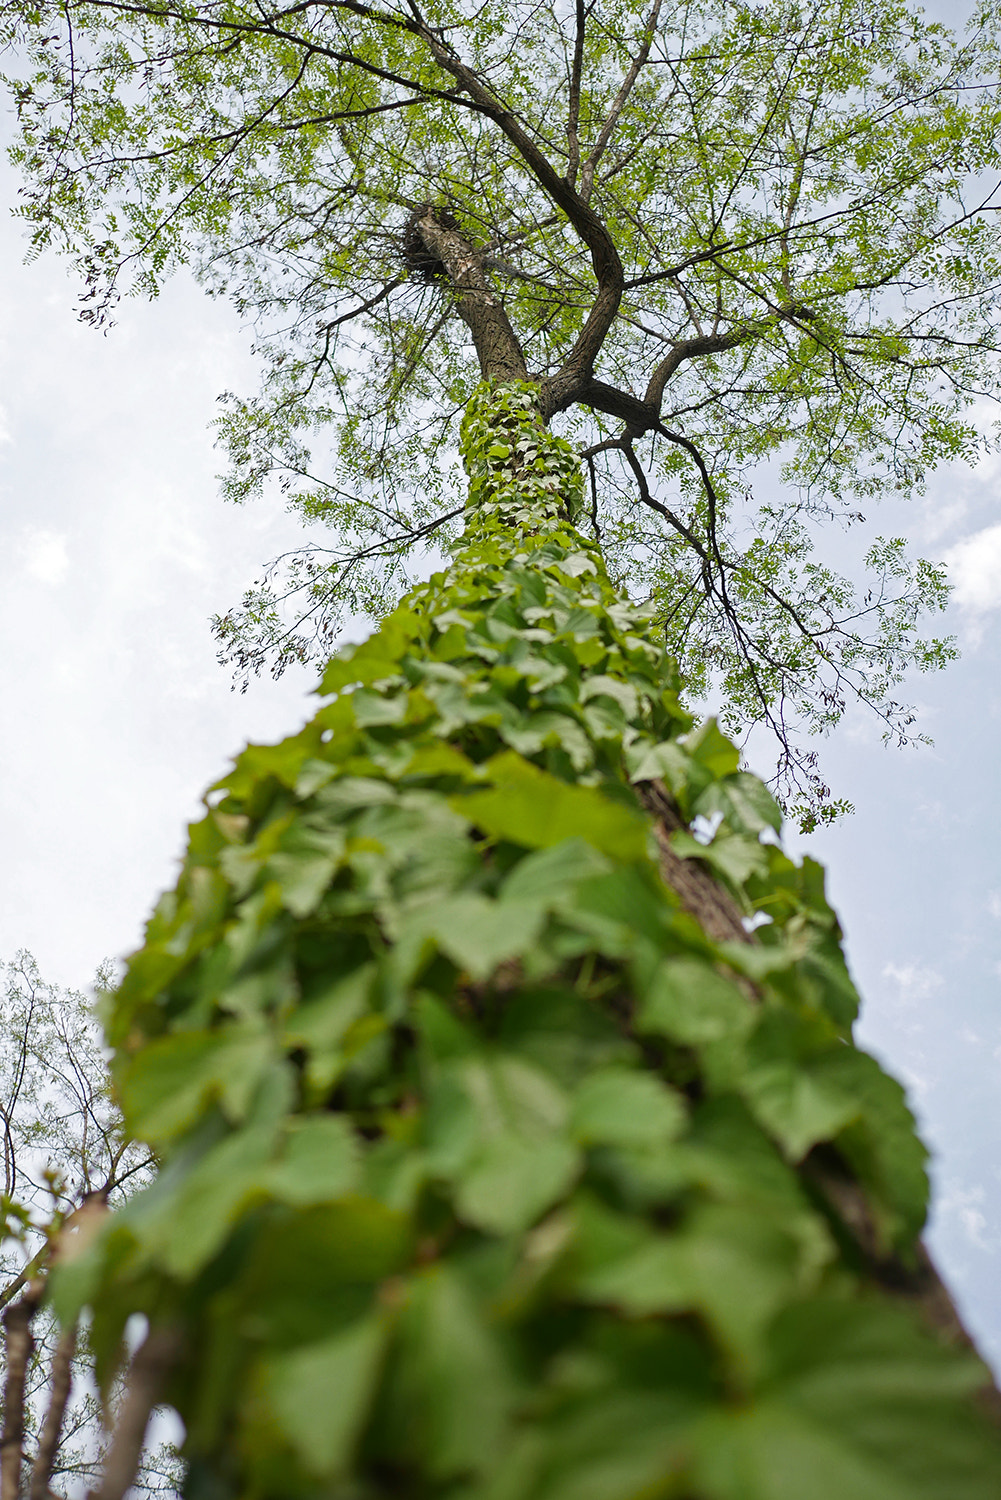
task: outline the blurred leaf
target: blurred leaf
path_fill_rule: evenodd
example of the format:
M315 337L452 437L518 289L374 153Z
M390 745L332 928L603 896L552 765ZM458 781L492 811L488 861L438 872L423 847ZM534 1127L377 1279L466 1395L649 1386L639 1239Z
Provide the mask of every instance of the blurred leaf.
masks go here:
M305 1207L339 1198L352 1191L358 1182L360 1165L359 1145L349 1121L342 1116L329 1115L290 1120L281 1159L267 1172L265 1182L268 1192L290 1205Z
M636 1024L644 1031L658 1032L678 1042L696 1045L749 1030L754 1020L754 1012L751 1004L734 984L720 976L709 964L690 959L667 959L655 971L642 1002Z
M489 1232L504 1234L524 1230L567 1191L577 1176L580 1165L577 1153L568 1141L560 1138L529 1140L515 1134L502 1134L491 1138L475 1156L461 1178L456 1191L456 1207L465 1220Z
M272 1042L265 1032L228 1030L224 1031L181 1031L154 1041L121 1065L117 1076L122 1105L129 1127L137 1137L159 1146L188 1128L210 1100L218 1100L229 1117L238 1122L246 1112L252 1094L272 1054Z
M633 1146L662 1144L676 1138L684 1127L687 1115L681 1098L653 1075L626 1068L608 1068L592 1073L584 1079L573 1099L572 1129L579 1139L585 1143Z
M529 848L543 848L577 836L609 856L625 861L643 859L647 853L647 823L640 813L608 798L595 788L568 784L550 776L513 753L506 752L488 761L482 770L493 782L492 789L465 793L450 800L453 806L489 835L506 839Z
M311 1472L328 1479L347 1469L373 1395L389 1331L386 1320L374 1315L317 1344L260 1360L255 1371L248 1440L251 1457L276 1430Z

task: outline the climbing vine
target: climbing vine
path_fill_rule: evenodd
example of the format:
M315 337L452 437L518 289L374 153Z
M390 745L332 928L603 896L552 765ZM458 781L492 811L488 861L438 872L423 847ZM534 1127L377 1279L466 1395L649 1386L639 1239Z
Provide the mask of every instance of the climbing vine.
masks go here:
M130 1131L159 1153L161 1175L53 1273L54 1307L68 1321L89 1306L101 1380L119 1370L128 1318L144 1313L151 1331L132 1368L138 1403L170 1400L184 1419L190 1500L229 1496L444 1497L466 1500L619 1500L642 1496L759 1500L973 1500L998 1494L1001 1448L970 1396L988 1380L981 1362L928 1332L920 1303L926 1160L900 1087L851 1040L857 1002L818 865L782 853L776 804L712 721L694 725L646 616L611 587L596 547L573 528L583 489L573 451L539 423L530 385L480 387L461 428L470 499L467 528L450 565L413 590L370 638L329 662L315 718L280 745L247 747L194 826L178 888L163 897L106 1015L116 1085ZM718 894L730 925L707 922L664 876L683 867ZM105 1495L127 1488L134 1412L115 1439ZM654 803L676 814L673 828L647 811Z

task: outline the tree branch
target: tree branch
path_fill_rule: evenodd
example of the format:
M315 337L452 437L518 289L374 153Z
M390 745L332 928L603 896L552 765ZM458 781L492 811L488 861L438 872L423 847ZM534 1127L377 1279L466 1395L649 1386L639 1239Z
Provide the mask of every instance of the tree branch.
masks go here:
M72 1385L72 1363L76 1348L76 1325L64 1330L59 1340L53 1359L50 1381L50 1399L40 1434L30 1480L29 1500L48 1500L50 1492L49 1483L57 1454L67 1405Z
M174 1329L156 1328L151 1330L133 1358L127 1378L126 1390L105 1462L100 1488L88 1494L88 1500L123 1500L134 1481L138 1469L150 1415L161 1396L163 1387L180 1349L180 1336ZM8 1500L5 1494L0 1500Z
M581 197L585 203L589 203L593 187L594 174L639 74L648 59L660 12L662 0L656 0L647 18L640 48L632 61L603 126L582 170L581 177Z
M23 1297L8 1307L3 1315L7 1368L3 1399L4 1419L0 1448L0 1500L20 1500L23 1461L25 1389L27 1369L34 1347L31 1325L42 1295L44 1284L40 1278L32 1278Z

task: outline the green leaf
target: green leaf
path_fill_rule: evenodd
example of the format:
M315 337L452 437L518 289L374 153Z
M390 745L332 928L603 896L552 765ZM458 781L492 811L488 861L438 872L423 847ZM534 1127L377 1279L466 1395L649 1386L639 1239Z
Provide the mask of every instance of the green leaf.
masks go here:
M440 1263L414 1279L400 1329L400 1350L394 1374L389 1421L399 1425L404 1456L417 1461L438 1481L492 1470L503 1450L507 1420L517 1389L502 1352L502 1342L486 1322L483 1298L477 1297L456 1270Z
M413 616L399 608L383 625L379 631L360 644L345 647L328 663L318 692L325 695L333 694L348 686L368 684L394 677L399 671L399 660L411 637Z
M518 862L505 880L501 892L503 900L537 902L547 908L556 903L583 880L610 872L608 862L591 845L580 838L573 837L528 855Z
M755 835L769 826L779 833L782 823L782 814L771 793L760 779L746 772L736 772L722 780L711 782L693 803L692 812L710 817L715 814L721 814L727 824L736 831Z
M504 1234L525 1230L569 1190L577 1176L580 1164L578 1154L568 1141L557 1137L530 1141L512 1133L494 1137L477 1153L461 1178L456 1191L456 1207L461 1217L470 1223L489 1232Z
M753 875L765 875L768 867L767 851L756 838L737 833L731 833L721 828L707 845L685 830L672 834L670 840L672 848L681 858L696 858L708 864L739 889Z
M644 1031L657 1032L683 1044L697 1045L746 1032L754 1022L754 1008L737 986L719 975L709 964L692 959L667 959L655 971L642 1002L637 1018L637 1026Z
M338 1114L290 1120L281 1159L266 1173L265 1186L274 1197L295 1206L308 1206L337 1199L351 1192L358 1183L360 1170L359 1143L348 1120Z
M148 1228L139 1223L160 1264L176 1278L188 1280L219 1250L227 1234L244 1210L265 1198L267 1191L267 1164L273 1152L276 1132L273 1125L238 1130L209 1151L157 1206L159 1212Z
M679 795L686 789L692 759L676 742L668 741L651 745L641 741L635 748L631 747L626 756L632 782L662 779L673 794Z
M714 717L709 717L682 740L682 746L694 762L705 769L716 780L733 775L739 768L740 752L730 739L722 734Z
M584 1079L574 1096L572 1110L572 1131L583 1143L628 1146L660 1145L675 1139L684 1127L686 1112L681 1097L651 1074L621 1067L597 1070Z
M277 1432L311 1473L329 1479L346 1469L367 1416L379 1374L390 1327L385 1318L373 1315L316 1344L261 1360L255 1370L247 1447L252 1455L266 1445L269 1434Z
M211 1101L218 1100L229 1118L237 1122L245 1115L253 1092L272 1054L272 1042L266 1034L232 1029L217 1031L182 1031L150 1043L121 1067L117 1075L123 1111L134 1136L160 1146L187 1129Z
M425 938L433 938L441 951L476 980L486 980L502 961L520 956L534 944L544 924L545 912L541 905L531 901L509 900L501 903L473 892L426 904L401 922L397 935L398 944L403 951L419 951Z
M740 1090L758 1121L774 1136L792 1161L800 1161L816 1142L832 1139L848 1123L859 1116L861 1104L833 1080L825 1075L822 1058L814 1069L800 1060L779 1060L749 1069L742 1081Z
M489 760L483 769L493 784L491 789L453 797L450 804L490 836L506 839L529 848L544 848L574 837L581 838L600 851L618 860L631 861L646 857L648 849L647 822L640 812L610 800L595 788L568 784L542 771L510 751Z
M904 1311L872 1304L830 1300L802 1302L781 1313L768 1335L769 1365L759 1398L741 1409L709 1418L698 1432L697 1481L714 1500L846 1500L991 1500L1001 1486L1001 1451L989 1426L965 1397L986 1379L983 1365L965 1352L946 1349L918 1330Z

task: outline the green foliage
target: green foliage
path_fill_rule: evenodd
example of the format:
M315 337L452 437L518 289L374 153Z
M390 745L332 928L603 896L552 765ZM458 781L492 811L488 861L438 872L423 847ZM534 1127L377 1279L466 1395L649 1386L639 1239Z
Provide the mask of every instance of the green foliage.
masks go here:
M391 0L315 0L291 7L229 0L10 0L0 26L22 49L10 72L21 128L14 156L27 178L22 209L37 248L53 243L73 254L88 280L83 312L99 321L126 287L154 294L172 267L185 262L254 322L265 375L258 397L228 396L219 431L232 462L225 492L239 501L274 483L306 522L329 524L332 539L279 562L215 626L221 654L240 674L325 656L348 615L383 617L409 583L430 533L447 545L459 504L451 482L454 423L478 377L478 361L447 275L407 263L406 227L421 204L445 209L509 321L526 367L552 393L551 416L592 456L592 517L613 579L650 601L691 693L721 699L728 733L766 724L781 744L777 786L786 806L808 819L841 811L795 732L825 733L856 700L873 707L896 742L919 738L896 690L908 671L939 668L954 651L948 638L923 638L920 621L946 602L943 567L904 559L894 541L863 540L842 573L816 549L821 521L860 527L883 494L915 495L938 462L975 458L989 443L974 406L998 395L999 240L992 194L1000 123L995 7L984 3L962 41L905 3L664 0L581 6L509 0L484 8L440 0L428 11ZM577 345L606 302L609 324L586 359Z
M884 1261L907 1266L925 1215L924 1155L900 1089L850 1038L856 1002L817 865L794 866L775 841L776 807L713 722L697 728L678 704L672 665L650 638L649 618L612 588L596 548L564 517L580 491L567 447L538 424L530 387L478 391L462 433L474 506L452 565L409 594L374 636L332 659L315 719L281 745L249 747L208 797L176 890L163 897L106 1015L118 1088L131 1129L154 1144L164 1164L157 1182L116 1213L98 1242L55 1274L54 1304L63 1317L91 1304L102 1377L111 1379L131 1314L182 1330L184 1343L167 1392L186 1422L187 1496L447 1497L452 1500L800 1499L990 1500L1001 1482L1001 1449L969 1402L986 1373L975 1358L941 1349L891 1297L814 1170L820 1151L854 1173ZM660 878L655 838L634 787L661 776L684 817L719 820L711 839L673 834L675 853L715 870L756 929L754 941L713 941Z

